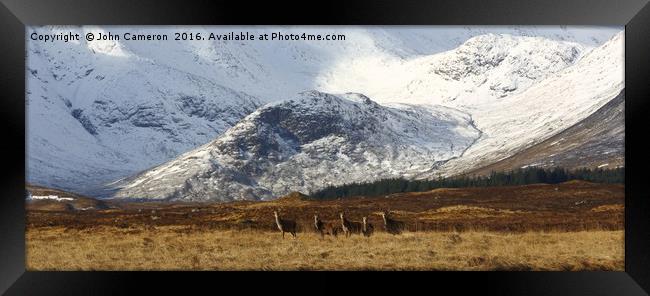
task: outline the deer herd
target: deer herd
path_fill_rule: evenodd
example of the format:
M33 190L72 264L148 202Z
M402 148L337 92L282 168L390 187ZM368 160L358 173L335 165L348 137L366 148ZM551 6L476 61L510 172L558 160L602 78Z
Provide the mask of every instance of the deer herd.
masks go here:
M358 234L367 237L371 236L374 231L374 226L368 222L368 218L364 215L361 222L353 221L348 220L343 213L339 213L339 219L332 221L322 221L317 214L314 215L313 228L323 238L327 235L336 237L340 234L349 237L354 234ZM276 210L274 212L275 220L277 227L282 234L283 239L285 232L290 233L296 239L297 224L295 220L281 218ZM384 229L386 232L394 235L401 234L404 228L404 223L388 217L388 213L384 211L379 214L382 217Z

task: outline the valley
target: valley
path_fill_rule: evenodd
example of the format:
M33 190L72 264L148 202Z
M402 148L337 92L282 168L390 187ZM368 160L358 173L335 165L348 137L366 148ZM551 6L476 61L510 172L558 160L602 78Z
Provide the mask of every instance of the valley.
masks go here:
M26 265L28 270L495 270L624 271L625 246L625 124L624 29L611 27L194 27L180 34L177 27L32 26L27 44L26 95ZM102 36L174 36L177 40L129 40ZM88 34L101 37L94 41L63 38ZM248 37L279 34L283 40L263 40Z

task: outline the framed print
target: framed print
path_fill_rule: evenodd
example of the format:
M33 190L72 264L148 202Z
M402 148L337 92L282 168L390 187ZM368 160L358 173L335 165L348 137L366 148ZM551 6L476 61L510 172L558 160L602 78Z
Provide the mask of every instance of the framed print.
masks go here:
M298 281L337 290L335 282L349 280L361 292L395 282L418 290L430 286L504 294L646 294L648 289L648 203L644 184L648 45L650 10L644 1L613 3L580 1L537 3L444 3L386 2L322 3L309 8L295 5L260 4L256 13L242 3L203 4L159 2L151 6L122 6L117 2L5 2L3 6L3 122L8 136L4 146L7 157L2 200L2 290L10 294L117 294L183 280L190 285L210 283L217 276L224 287L246 277L264 287ZM335 273L308 273L287 271L339 271Z

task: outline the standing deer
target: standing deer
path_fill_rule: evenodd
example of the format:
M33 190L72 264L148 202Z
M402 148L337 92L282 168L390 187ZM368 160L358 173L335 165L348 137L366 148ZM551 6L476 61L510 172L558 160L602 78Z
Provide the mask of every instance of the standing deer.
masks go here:
M371 224L367 222L367 217L364 217L362 218L363 224L362 232L365 237L369 237L373 234L374 230L374 226Z
M343 232L345 233L346 237L350 237L353 233L361 233L362 225L362 223L350 221L345 218L343 213L340 213L341 225Z
M321 234L321 237L324 237L324 235L331 235L335 237L337 236L340 231L342 231L340 226L339 226L334 223L329 222L325 223L319 219L318 215L314 215L314 226L317 232Z
M317 214L315 214L314 217L314 227L316 231L317 232L319 232L323 237L323 232L324 224L319 218Z
M275 222L276 222L278 228L281 232L284 239L284 232L288 232L292 235L295 240L296 236L296 224L295 220L281 219L278 214L277 211L274 211Z
M380 215L382 216L386 232L390 233L394 235L397 234L401 234L401 233L404 228L404 223L400 221L395 220L388 217L387 212L383 211Z

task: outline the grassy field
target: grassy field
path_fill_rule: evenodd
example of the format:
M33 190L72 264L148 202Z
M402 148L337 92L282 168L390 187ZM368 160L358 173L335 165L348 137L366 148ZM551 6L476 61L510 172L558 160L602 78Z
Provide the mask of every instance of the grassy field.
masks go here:
M396 236L379 232L369 238L357 235L350 238L321 237L313 233L299 233L297 240L289 237L282 239L280 233L259 231L211 230L189 227L166 226L146 229L105 227L80 230L51 227L34 229L27 231L27 270L34 270L561 270L565 271L588 270L624 270L624 231L536 232L514 233L468 231L459 233L437 232L409 232Z
M27 202L27 267L31 270L299 270L624 270L624 186L620 184L595 184L578 180L556 185L542 184L480 188L438 189L426 192L403 193L377 197L357 197L339 200L313 201L295 193L272 201L242 201L227 203L194 203L97 201L83 196L64 202L42 200ZM316 213L326 222L339 223L338 216L343 211L351 221L360 221L364 216L376 228L375 235L369 238L359 236L322 239L313 232L313 218ZM298 239L282 239L272 214L277 210L284 219L296 220L298 226ZM392 218L404 222L405 233L395 236L383 232L383 221L378 213L388 210Z
M360 221L365 215L373 225L378 226L383 223L378 213L384 210L390 211L393 217L405 223L407 229L411 231L433 231L444 232L478 230L513 232L550 231L624 230L624 186L620 184L599 184L575 181L555 185L541 184L514 186L475 188L438 189L426 192L400 193L384 197L355 197L338 200L316 201L302 199L300 195L293 194L271 201L241 201L226 203L196 203L152 202L142 203L106 201L99 208L87 210L68 210L72 208L85 208L75 201L69 204L49 201L27 203L27 228L55 226L80 229L99 226L129 227L136 225L169 226L199 226L219 230L248 229L271 231L276 230L273 211L277 210L283 218L295 219L303 230L311 230L314 214L318 214L324 221L338 221L339 213L344 212L349 220Z

